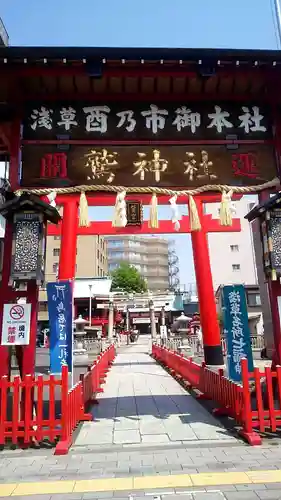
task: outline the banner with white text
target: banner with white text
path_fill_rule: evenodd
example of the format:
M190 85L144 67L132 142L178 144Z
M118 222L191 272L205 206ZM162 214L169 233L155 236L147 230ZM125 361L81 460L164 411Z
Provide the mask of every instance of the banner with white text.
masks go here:
M73 359L73 283L70 281L61 281L57 282L51 282L47 284L48 307L50 332L50 371L54 374L61 373L62 369L62 366L68 366L69 371L72 372Z

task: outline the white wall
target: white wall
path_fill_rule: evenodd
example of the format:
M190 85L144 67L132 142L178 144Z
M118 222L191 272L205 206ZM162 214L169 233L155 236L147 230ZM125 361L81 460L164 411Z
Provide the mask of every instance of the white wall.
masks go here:
M236 210L235 218L240 218L241 224L241 232L231 233L209 233L208 238L211 264L214 288L216 290L221 284L240 284L253 285L258 283L257 276L251 230L249 222L243 218L249 211L249 204L257 201L257 198L253 196L245 196L240 201L234 202ZM208 204L205 211L212 214L214 218L219 218L219 212L220 204ZM230 247L238 245L238 252ZM237 265L241 267L235 271L233 265Z

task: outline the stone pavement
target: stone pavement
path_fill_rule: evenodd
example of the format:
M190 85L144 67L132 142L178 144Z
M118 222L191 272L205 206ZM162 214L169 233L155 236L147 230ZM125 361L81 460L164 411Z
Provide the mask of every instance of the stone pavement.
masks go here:
M188 441L226 441L235 444L236 439L227 432L221 424L188 393L161 367L148 355L148 338L140 337L139 342L123 349L117 355L104 387L104 392L99 398L100 405L93 407L93 421L84 423L75 443L75 448L89 446L120 446L140 444L144 446L149 444L166 445Z
M267 499L276 500L281 498L281 446L269 443L264 446L253 448L242 444L237 446L213 446L209 448L199 446L190 448L186 445L174 446L167 448L147 450L94 451L79 453L72 452L67 456L57 457L43 451L9 452L0 455L0 500L9 497L36 500L83 500L113 498L121 500L151 500L181 500L187 499L198 500L258 500Z
M67 456L53 456L53 450L6 450L0 453L0 500L11 496L14 500L22 498L34 500L82 500L114 498L121 500L173 500L281 500L281 439L264 440L263 446L253 448L227 434L216 419L210 417L197 401L190 396L159 366L146 353L147 347L140 344L122 348L113 368L108 377L108 383L98 408L94 407L95 422L88 427L83 426L75 445ZM129 430L135 432L127 437ZM176 432L179 427L183 435Z

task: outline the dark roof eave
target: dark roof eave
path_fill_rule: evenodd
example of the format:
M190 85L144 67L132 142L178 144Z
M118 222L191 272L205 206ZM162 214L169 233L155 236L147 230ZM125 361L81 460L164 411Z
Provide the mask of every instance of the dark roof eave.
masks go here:
M0 213L4 218L8 219L12 217L15 213L19 213L25 210L34 210L44 215L44 219L54 224L59 224L61 217L57 209L39 198L39 197L33 194L23 193L20 197L15 195L10 199L0 206Z
M267 200L253 207L248 214L245 215L244 218L251 222L257 218L259 218L262 214L271 209L281 206L281 191Z
M135 61L139 60L154 61L160 60L167 61L183 60L187 61L198 60L231 60L251 63L256 60L263 63L281 62L281 52L276 50L263 50L249 49L245 50L235 49L226 49L186 48L157 48L125 47L26 47L22 46L18 47L10 47L0 47L0 58L6 58L10 60L16 60L24 58L34 62L41 59L54 60L65 59L72 61L85 59L100 60L98 59L117 60L128 60Z

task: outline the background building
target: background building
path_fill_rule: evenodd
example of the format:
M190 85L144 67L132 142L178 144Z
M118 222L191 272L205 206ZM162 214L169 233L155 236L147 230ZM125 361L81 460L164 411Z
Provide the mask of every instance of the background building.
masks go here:
M266 331L272 331L272 326L267 288L264 282L265 281L261 257L261 246L259 232L258 228L255 234L253 226L244 217L250 210L257 201L257 197L251 196L244 196L242 199L232 204L235 211L234 217L240 219L241 225L241 232L208 234L208 238L210 257L214 288L217 298L220 293L220 286L230 284L244 284L245 286L250 331L252 335L261 335ZM219 217L220 204L209 204L206 209L207 213L211 213L215 219ZM260 275L258 280L258 270Z
M147 281L148 288L152 291L166 291L169 287L169 240L157 237L145 237L129 235L115 236L106 237L108 249L108 267L110 272L116 269L122 262L126 262L134 266Z
M265 343L267 350L267 355L271 358L273 353L274 347L273 326L269 295L268 285L265 279L264 268L263 255L263 251L261 241L260 227L259 220L256 219L252 222L251 227L255 252L256 263L258 280L259 290L262 306L263 319L264 333L264 337Z
M169 239L168 253L169 275L169 289L172 290L178 290L180 286L179 271L179 260L175 247L175 241Z
M240 218L241 224L241 232L217 233L209 234L208 239L211 265L214 288L216 291L220 285L235 284L255 285L258 283L256 263L255 252L251 227L248 221L243 219L255 202L255 198L245 196L240 200L233 203L236 213L234 218ZM213 219L219 217L220 204L207 204L206 212L213 215Z
M108 275L107 254L107 248L105 239L101 236L89 235L78 236L76 256L76 277L79 278L102 277ZM59 264L60 246L60 236L48 236L47 239L46 266L46 281L52 281L56 279Z
M104 237L92 235L86 235L84 236L78 236L77 246L76 269L76 278L101 278L108 275L107 252L107 245ZM47 239L46 264L46 282L55 281L57 277L59 263L60 247L60 236L48 236ZM39 314L38 319L40 322L48 320L47 303L47 296L46 289L42 288L39 293Z

